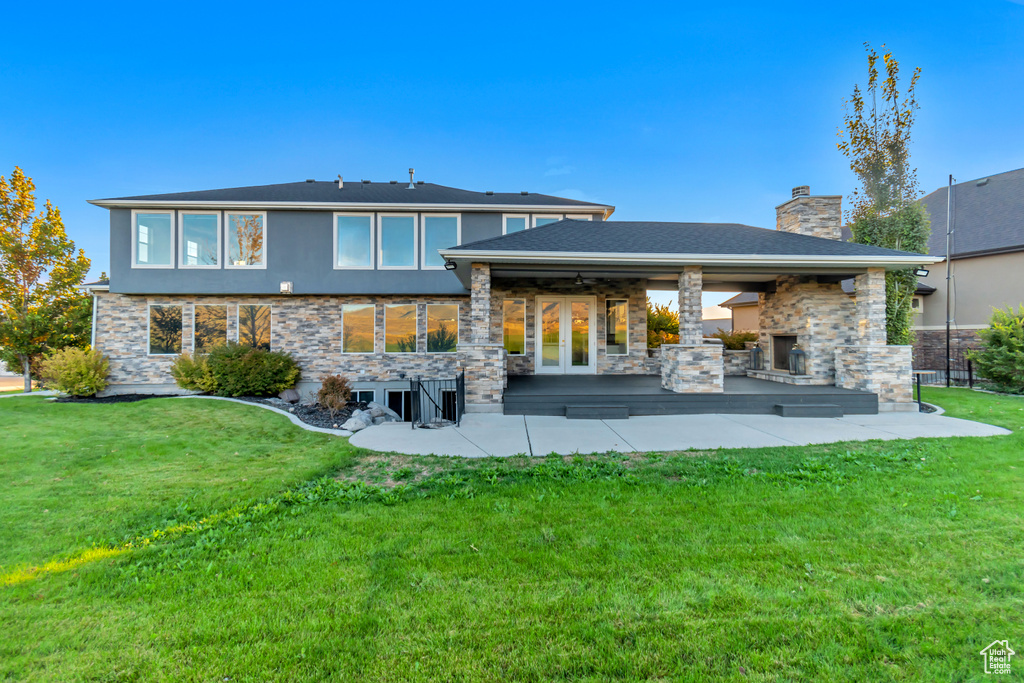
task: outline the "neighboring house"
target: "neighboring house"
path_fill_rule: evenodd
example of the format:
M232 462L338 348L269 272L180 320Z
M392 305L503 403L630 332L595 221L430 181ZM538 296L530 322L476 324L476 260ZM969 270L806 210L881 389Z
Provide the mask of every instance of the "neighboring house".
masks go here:
M964 349L978 347L977 331L987 327L994 309L1024 305L1024 168L957 184L952 189L953 231L951 242L951 350L954 357L960 357ZM930 274L919 281L931 291L915 298L915 367L922 369L944 369L945 362L947 286L946 279L947 187L934 191L922 199L932 221L928 254L944 259L930 268Z
M702 308L702 321L704 336L709 337L721 330L729 333L733 330L730 312L728 310L716 305Z
M771 365L752 376L779 382L837 387L836 396L868 398L857 410L910 403L910 348L884 345L884 270L932 263L927 257L840 241L840 197L809 197L804 187L778 209L778 230L731 224L608 221L613 206L537 194L475 192L426 183L342 182L338 180L92 200L110 210L111 258L109 285L95 285L95 347L110 358L110 392L177 392L168 370L178 353L206 350L227 340L292 353L303 370L303 391L312 390L323 373L348 376L360 400L376 399L404 412L409 402L409 378L449 378L464 371L467 411L513 411L506 399L537 379L551 390L570 386L564 375L604 376L609 383L574 393L576 400L632 403L628 411L697 412L772 410L772 403L738 400L729 375L748 375L743 354L729 357L720 345L702 342L701 291L763 291L759 328ZM680 341L651 356L646 347L646 290L680 291ZM779 370L794 342L807 351L807 373L798 377ZM856 277L857 295L849 297L837 283ZM761 382L754 394L771 394L776 384ZM634 396L640 393L658 400L644 408ZM549 410L566 415L571 398ZM521 411L541 410L537 401L526 401ZM621 375L634 375L634 385L616 383Z
M732 331L759 331L759 298L757 292L742 292L720 304L721 307L731 311L731 317Z

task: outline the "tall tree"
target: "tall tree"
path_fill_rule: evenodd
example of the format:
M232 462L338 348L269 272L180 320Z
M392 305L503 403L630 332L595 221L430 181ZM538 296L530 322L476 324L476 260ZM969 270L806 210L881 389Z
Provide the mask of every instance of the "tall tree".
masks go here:
M0 344L5 362L18 368L23 373L26 392L31 391L31 367L46 351L80 343L84 314L89 304L89 299L75 288L83 282L91 263L67 236L58 208L48 200L40 212L36 214L35 184L16 166L9 179L0 175Z
M917 201L920 194L915 169L910 166L911 130L919 107L915 92L921 69L915 69L905 93L899 90L899 64L890 51L880 55L866 42L869 82L865 93L856 84L851 99L846 101L844 124L837 147L847 158L861 185L852 195L847 217L854 242L920 253L926 253L930 231L930 222L927 214ZM912 269L887 272L886 288L887 338L889 344L900 345L913 343L911 302L918 283ZM880 59L884 68L884 79L877 68Z

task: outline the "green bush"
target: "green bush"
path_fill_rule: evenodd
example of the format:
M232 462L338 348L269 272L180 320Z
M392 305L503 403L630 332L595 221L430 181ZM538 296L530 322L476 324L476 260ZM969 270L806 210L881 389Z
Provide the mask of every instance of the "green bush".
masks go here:
M319 405L328 411L333 421L337 412L347 407L351 394L351 387L349 381L341 375L325 375L320 378L321 382L321 387L317 395L317 401Z
M207 356L202 354L193 355L184 352L174 360L170 371L178 386L187 390L208 393L215 392L218 387L209 365Z
M974 364L979 375L993 383L998 389L1014 393L1024 392L1024 304L1016 312L1011 308L995 311L989 327L978 332L982 349L969 352L968 356Z
M271 396L294 386L302 375L296 362L289 354L244 346L234 343L228 345L214 348L208 355L206 360L215 385L214 391L217 395L233 397L242 396Z
M40 374L45 385L72 396L92 396L106 388L109 369L109 362L100 352L90 349L70 347L52 353L41 363Z
M753 342L758 340L758 333L751 331L738 331L728 332L719 327L717 332L709 336L722 340L725 349L734 350L744 350L746 342Z

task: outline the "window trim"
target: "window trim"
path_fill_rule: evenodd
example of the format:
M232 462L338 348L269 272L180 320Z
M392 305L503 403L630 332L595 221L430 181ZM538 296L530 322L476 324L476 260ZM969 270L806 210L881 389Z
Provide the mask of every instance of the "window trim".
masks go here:
M509 218L524 218L524 231L530 229L531 225L531 216L527 213L504 213L502 216L502 235L510 234L507 230L507 222Z
M420 306L416 303L410 303L408 304L384 304L383 334L383 346L382 353L386 354L401 355L411 355L419 353L419 328L418 324ZM387 309L391 307L398 307L400 306L413 306L415 313L415 349L412 351L387 351Z
M365 389L355 388L351 390L352 401L360 402L356 395L362 392L368 392L372 395L371 402L376 402L376 389Z
M334 212L332 218L333 247L332 256L333 270L375 270L375 260L374 256L376 243L375 239L376 233L376 214L372 212ZM370 249L369 260L369 264L364 266L343 266L338 264L338 218L343 216L348 217L370 217L369 235Z
M410 403L412 399L411 394L412 393L410 389L386 388L384 390L384 401L383 405L390 409L389 394L395 393L410 394ZM405 402L403 397L402 404L403 409L399 415L404 423L406 421L406 417L404 407ZM410 415L408 421L411 422L411 417Z
M457 353L457 349L458 345L461 341L460 334L460 326L461 308L458 302L435 302L425 304L426 341L425 352L427 354L435 355L452 354ZM455 323L456 321L456 349L451 351L429 351L429 308L432 306L454 306L456 309Z
M346 355L358 355L362 356L376 354L376 317L377 303L368 303L366 304L342 304L341 313L341 336L340 340L341 354ZM344 346L345 310L345 306L367 306L373 309L373 320L372 324L373 340L373 349L370 351L359 352L355 351L345 351Z
M240 307L249 305L258 306L266 306L270 308L270 332L269 339L270 351L274 351L273 336L274 327L273 322L274 316L273 312L275 306L271 303L259 303L251 304L239 302L235 304L236 320L235 328L236 332L235 344L240 344Z
M578 215L566 214L565 217L567 219L588 221L592 221L594 217L590 214L582 214Z
M605 356L609 357L619 357L628 356L630 352L629 335L630 328L629 323L629 298L619 298L605 297L604 322ZM609 353L607 345L608 329L608 302L624 302L626 306L626 336L625 351L622 353Z
M510 353L506 348L506 355L512 357L523 357L527 356L527 317L526 305L528 301L524 298L503 298L502 303L502 344L504 349L505 343L505 317L504 304L506 301L521 302L523 306L523 353Z
M184 304L162 303L147 302L147 320L146 353L147 357L162 358L166 358L180 355L184 350L184 330L183 326L184 312ZM151 343L151 318L152 320L151 310L153 306L164 307L178 306L181 310L182 328L180 331L181 339L181 350L177 353L171 353L157 354L151 353L152 344Z
M376 262L378 270L419 270L419 213L400 212L398 213L377 213L377 229ZM413 254L412 265L406 266L389 266L383 264L383 219L387 217L411 217L413 220Z
M214 211L190 210L188 211L180 210L176 212L178 216L177 222L178 228L177 232L178 240L178 269L220 269L223 261L222 218L222 211ZM217 225L216 229L217 243L216 251L217 253L217 264L213 265L187 265L185 262L184 215L213 215L217 216Z
M176 220L176 210L170 209L131 209L131 269L175 269L175 254L173 253L175 248L174 227ZM136 261L138 257L137 252L138 241L137 236L138 229L137 218L138 214L169 214L171 224L170 247L171 253L168 265L140 264Z
M425 247L421 251L419 262L420 269L425 270L445 270L443 256L441 265L432 266L427 264L427 255L425 246L427 241L427 218L450 218L454 217L456 220L456 246L461 245L462 229L460 213L423 213L420 217L421 242Z
M557 221L563 220L565 214L531 214L531 228L537 228L537 219L554 219Z
M225 332L224 343L227 344L230 340L228 330L228 324L230 315L229 304L225 303L192 303L192 326L191 351L193 355L197 353L195 337L196 321L196 309L205 306L223 306L225 310ZM237 335L237 324L236 326L236 337Z
M267 265L269 254L267 233L268 233L268 211L229 210L224 212L223 220L224 226L224 269L249 270L267 269ZM262 217L263 246L263 254L262 263L257 265L235 265L231 262L230 253L230 242L228 234L230 230L230 217L233 215L258 215Z

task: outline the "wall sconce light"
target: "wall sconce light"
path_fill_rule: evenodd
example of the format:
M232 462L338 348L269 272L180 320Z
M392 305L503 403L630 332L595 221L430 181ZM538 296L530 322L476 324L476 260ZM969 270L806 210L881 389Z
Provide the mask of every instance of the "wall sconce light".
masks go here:
M284 281L280 283L280 294L293 294L293 283L289 281Z
M444 268L449 271L453 271L457 269L457 263L451 260L446 260L444 264Z
M914 271L914 275L918 277L927 277L929 274L929 270L924 268L916 268Z

